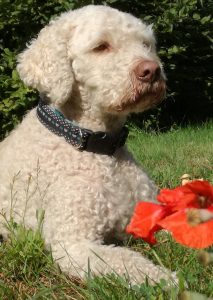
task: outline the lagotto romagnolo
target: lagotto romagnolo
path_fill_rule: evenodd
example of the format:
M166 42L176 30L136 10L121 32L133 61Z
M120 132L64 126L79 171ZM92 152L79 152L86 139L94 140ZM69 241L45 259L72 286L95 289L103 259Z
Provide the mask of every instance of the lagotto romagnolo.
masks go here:
M68 142L63 134L60 136L39 120L36 108L26 114L23 120L0 145L0 208L9 216L11 204L11 183L16 175L13 185L16 199L13 203L14 218L19 223L22 219L25 211L25 224L33 229L36 225L36 210L45 209L45 215L43 233L46 243L51 245L54 257L60 265L61 269L71 275L84 276L88 269L88 257L90 261L90 267L93 274L105 274L113 271L121 275L128 273L131 282L143 282L147 276L150 282L154 283L163 278L167 280L176 280L175 275L163 268L155 265L138 253L124 247L116 247L109 244L112 238L125 239L125 228L130 219L136 202L140 200L154 201L157 192L157 188L142 169L137 165L125 146L119 145L111 155L96 152L96 141L91 142L94 151L80 151L76 145ZM87 129L94 133L101 131L111 138L121 131L128 115L133 112L140 112L156 105L163 99L165 92L165 77L161 63L156 53L155 40L151 27L129 14L104 6L87 6L77 10L66 12L48 24L19 56L17 68L21 78L25 84L38 90L45 106L58 116L80 128ZM30 198L26 205L26 188L29 181ZM2 225L0 231L6 235Z

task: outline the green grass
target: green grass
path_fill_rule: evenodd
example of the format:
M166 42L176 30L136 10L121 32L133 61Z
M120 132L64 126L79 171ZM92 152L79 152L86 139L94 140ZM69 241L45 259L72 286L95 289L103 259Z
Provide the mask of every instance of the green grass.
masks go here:
M180 184L180 177L185 173L189 174L194 178L203 178L212 182L213 182L213 123L207 123L200 127L191 127L181 128L164 133L159 134L155 133L146 133L134 128L130 133L128 147L134 154L137 159L149 173L150 175L160 187L173 187Z
M37 213L38 225L37 230L26 229L24 224L16 224L12 219L4 222L9 230L8 240L0 245L0 299L4 300L35 299L58 299L127 300L141 299L148 300L177 300L177 290L173 288L169 290L164 289L164 282L156 286L149 286L148 283L133 286L129 285L128 281L113 274L92 279L88 272L88 279L84 281L74 278L69 278L61 272L59 268L54 262L50 251L46 249L42 236L43 212ZM190 127L159 134L142 132L132 127L128 143L129 147L143 167L150 171L150 175L160 187L173 187L180 184L180 176L185 173L191 174L194 179L202 177L213 182L213 139L211 138L213 130L213 124L208 123L199 128ZM178 299L204 300L208 297L213 297L213 268L212 264L205 266L200 263L197 257L198 251L184 247L174 242L167 233L158 233L158 244L152 247L141 240L134 241L131 237L127 246L142 253L156 263L160 263L170 269L178 272L180 279L179 288L182 293L184 286L183 281L187 282L189 291L194 292L189 295L181 294Z

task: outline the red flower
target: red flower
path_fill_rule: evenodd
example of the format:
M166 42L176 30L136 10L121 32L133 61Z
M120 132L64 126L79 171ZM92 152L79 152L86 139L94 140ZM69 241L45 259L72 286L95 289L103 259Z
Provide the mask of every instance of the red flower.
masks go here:
M151 244L155 244L156 242L154 235L155 232L161 229L161 228L157 223L161 220L167 215L168 215L168 210L169 209L164 206L152 203L146 202L140 202L136 204L135 210L133 216L129 225L128 225L126 229L127 233L129 233L133 235L137 238L142 238L146 241Z
M200 248L205 248L211 246L213 243L213 219L203 223L202 222L196 226L191 226L188 221L187 210L181 210L165 218L158 223L161 227L166 229L172 233L173 237L177 242L190 247L199 249ZM209 210L213 211L213 205Z
M196 180L198 181L193 181L183 186L178 187L172 190L166 189L161 190L159 195L157 197L158 201L169 206L173 211L177 211L184 208L188 207L199 208L206 208L212 204L213 204L213 188L208 181L202 181Z
M158 201L163 204L156 204L143 202L139 202L136 206L135 211L130 223L127 227L127 232L132 234L136 237L142 238L151 244L155 244L156 242L154 235L155 232L160 230L163 228L170 231L176 241L184 245L195 248L204 248L213 244L213 188L208 181L199 181L197 180L171 190L167 189L163 189L157 197ZM189 209L194 209L198 213L204 209L209 212L210 217L208 216L207 220L202 221L202 219L194 226L190 225L188 218Z

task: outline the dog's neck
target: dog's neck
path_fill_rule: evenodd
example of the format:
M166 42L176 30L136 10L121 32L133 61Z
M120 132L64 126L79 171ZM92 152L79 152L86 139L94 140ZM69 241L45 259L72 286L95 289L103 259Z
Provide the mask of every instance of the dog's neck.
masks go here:
M125 126L117 130L110 131L104 132L100 130L96 131L89 130L94 122L92 123L90 117L87 127L79 126L75 120L66 118L62 112L57 108L52 105L48 105L42 98L38 104L36 111L37 112L37 116L41 123L53 133L61 137L64 137L66 141L77 149L81 151L86 151L96 153L96 154L113 155L117 149L122 147L125 143L128 135L128 130Z
M97 109L85 107L82 110L82 106L81 108L76 105L70 104L68 101L65 105L59 108L58 109L64 114L66 118L75 121L81 127L92 130L93 131L99 131L112 132L120 130L123 126L126 120L126 116L124 115L115 115L107 113L103 113Z

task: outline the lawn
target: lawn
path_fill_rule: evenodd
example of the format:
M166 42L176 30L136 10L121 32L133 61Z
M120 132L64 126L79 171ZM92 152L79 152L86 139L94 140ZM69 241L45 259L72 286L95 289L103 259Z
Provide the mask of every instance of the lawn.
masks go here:
M124 279L112 274L108 276L92 279L89 272L87 281L82 281L76 278L68 279L54 263L50 251L46 250L42 236L42 213L38 217L38 227L37 231L28 230L21 224L17 225L11 219L7 224L10 230L9 241L1 243L0 250L0 299L4 300L17 299L72 299L111 300L121 299L131 300L135 299L156 300L177 299L177 289L165 290L163 282L154 288L146 283L139 286L131 286ZM180 184L180 177L186 172L194 178L204 178L213 183L213 123L209 123L199 127L181 128L164 133L146 133L136 128L131 127L128 143L129 148L134 154L137 159L160 187L174 187ZM131 238L126 246L133 248L152 260L178 272L180 278L179 289L184 291L184 280L188 286L187 290L193 292L192 294L182 293L179 299L203 300L213 298L213 265L203 265L198 259L199 251L187 248L175 243L169 235L161 232L158 236L159 243L155 246L151 247L140 239L136 241Z
M180 128L175 130L171 130L165 133L158 134L156 133L145 133L134 127L130 133L128 147L134 154L137 159L149 173L150 175L160 187L174 187L180 184L180 177L185 173L189 174L194 178L203 178L213 183L213 123L207 123L202 126L198 127L189 126L185 128Z

